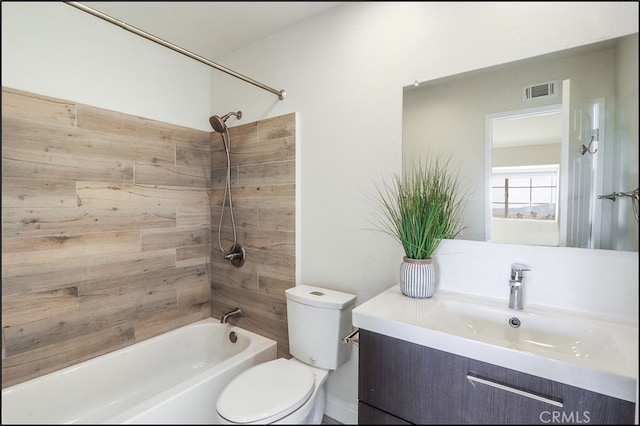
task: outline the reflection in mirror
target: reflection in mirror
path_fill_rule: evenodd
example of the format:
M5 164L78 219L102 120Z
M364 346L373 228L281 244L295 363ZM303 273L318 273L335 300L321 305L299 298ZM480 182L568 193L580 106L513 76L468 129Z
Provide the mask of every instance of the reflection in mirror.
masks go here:
M557 105L540 110L511 112L488 117L488 127L490 138L490 185L489 193L490 211L488 215L487 234L493 242L517 244L528 244L558 246L560 242L560 232L558 211L562 129L561 116L562 111Z
M405 167L433 152L450 153L462 164L462 183L472 190L465 216L464 239L510 243L638 251L638 222L633 211L633 198L620 196L614 201L600 196L616 192L628 192L638 188L638 33L629 36L431 81L405 87L403 99L403 158Z

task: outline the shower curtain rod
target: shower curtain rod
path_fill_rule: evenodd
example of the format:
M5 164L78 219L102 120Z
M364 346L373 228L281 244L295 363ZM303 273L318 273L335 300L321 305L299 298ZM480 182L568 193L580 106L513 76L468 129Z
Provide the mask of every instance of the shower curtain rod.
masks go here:
M278 96L279 100L283 100L286 95L286 90L277 90L263 84L236 72L180 47L166 41L153 35L143 31L122 21L120 21L108 15L75 1L65 1L65 3L106 21L119 26L124 29L189 57L223 72L268 91Z

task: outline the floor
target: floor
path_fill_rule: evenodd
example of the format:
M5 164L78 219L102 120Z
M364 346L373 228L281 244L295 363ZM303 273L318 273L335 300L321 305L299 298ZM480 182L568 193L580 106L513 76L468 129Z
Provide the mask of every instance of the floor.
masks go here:
M326 416L323 416L322 424L327 425L340 425L341 423L334 419L325 415Z

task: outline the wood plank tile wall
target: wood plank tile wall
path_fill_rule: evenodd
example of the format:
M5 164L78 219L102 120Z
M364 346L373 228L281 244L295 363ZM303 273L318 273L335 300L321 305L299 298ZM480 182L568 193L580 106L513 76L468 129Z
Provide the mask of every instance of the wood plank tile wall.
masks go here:
M285 289L295 286L295 113L251 123L238 125L239 121L233 122L234 127L230 128L231 190L237 240L246 250L246 263L238 269L224 258L219 246L218 235L226 174L227 160L221 135L216 133L212 145L212 179L211 238L212 316L220 318L223 313L237 306L242 309L243 315L230 317L229 322L278 341L278 357L290 358L288 340ZM233 243L232 225L227 201L223 219L220 242L224 250L228 252Z
M117 349L204 318L211 316L210 254L211 250L211 133L191 129L7 88L2 88L2 388L6 387ZM239 210L244 217L242 196L238 195ZM269 209L273 215L281 204ZM282 305L274 304L279 313Z

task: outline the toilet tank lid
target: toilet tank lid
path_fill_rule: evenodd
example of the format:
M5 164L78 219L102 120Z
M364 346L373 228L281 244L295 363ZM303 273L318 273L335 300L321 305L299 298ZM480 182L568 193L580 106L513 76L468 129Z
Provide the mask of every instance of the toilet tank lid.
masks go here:
M342 309L354 303L356 297L355 295L333 290L307 285L299 285L285 290L286 298L307 305L330 309Z

